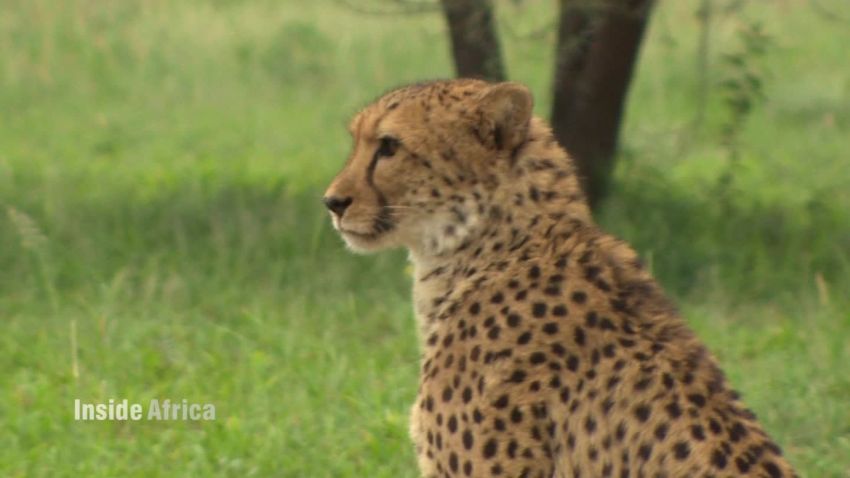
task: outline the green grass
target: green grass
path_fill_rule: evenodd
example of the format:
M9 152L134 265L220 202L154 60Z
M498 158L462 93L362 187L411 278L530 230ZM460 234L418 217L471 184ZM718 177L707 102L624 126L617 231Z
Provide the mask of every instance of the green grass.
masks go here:
M407 411L416 389L417 351L403 253L358 257L346 253L317 200L345 156L349 142L343 124L357 108L395 84L452 75L440 16L384 17L358 16L330 1L5 0L0 18L0 389L0 475L16 477L65 476L158 476L415 477L415 465L407 437ZM752 2L741 13L717 19L711 51L711 86L703 128L692 129L697 101L695 2L663 2L654 17L630 99L621 160L611 198L597 218L607 229L632 242L722 363L731 379L805 477L850 477L850 295L850 148L850 68L845 60L850 33L842 24L825 19L805 1ZM735 32L742 23L758 20L772 38L763 66L766 98L754 111L741 134L741 160L725 193L716 184L730 164L718 132L728 116L715 84L724 73L720 55L739 49ZM528 83L538 96L538 113L547 115L553 36L533 34L551 23L551 2L529 0L523 4L499 3L510 77ZM73 398L95 401L122 398L144 403L153 398L215 403L215 422L74 422ZM73 370L71 327L76 327L78 376ZM843 0L817 2L842 13Z

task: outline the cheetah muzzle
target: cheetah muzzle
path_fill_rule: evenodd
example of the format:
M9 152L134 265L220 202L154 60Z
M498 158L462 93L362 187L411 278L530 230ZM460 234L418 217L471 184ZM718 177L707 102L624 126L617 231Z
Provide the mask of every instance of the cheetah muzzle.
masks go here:
M725 379L713 357L690 330L628 245L607 235L594 224L571 161L542 120L532 116L532 96L524 86L514 83L492 84L475 80L454 80L413 85L391 91L357 114L349 126L354 145L346 164L328 188L324 200L335 226L349 247L358 252L407 247L415 270L414 303L422 350L419 393L411 413L411 433L423 477L520 477L524 478L609 477L791 477L797 475Z

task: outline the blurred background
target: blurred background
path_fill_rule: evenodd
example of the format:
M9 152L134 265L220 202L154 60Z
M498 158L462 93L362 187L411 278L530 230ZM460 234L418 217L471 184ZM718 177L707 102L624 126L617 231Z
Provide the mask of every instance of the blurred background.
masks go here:
M407 435L407 411L415 395L418 355L403 252L361 257L348 254L331 228L319 197L344 160L350 145L344 126L354 112L389 88L412 81L455 76L456 67L528 84L535 93L537 115L554 118L559 135L587 169L597 222L634 245L771 433L805 477L850 477L850 164L850 9L846 0L710 0L635 2L625 14L565 0L464 1L470 10L445 10L436 0L1 0L0 13L0 476L103 476L416 477L415 463ZM154 398L216 404L216 422L74 422L73 399L95 402L126 398L144 404ZM492 7L475 21L482 36L469 37L463 22ZM599 135L600 150L580 143L585 135Z

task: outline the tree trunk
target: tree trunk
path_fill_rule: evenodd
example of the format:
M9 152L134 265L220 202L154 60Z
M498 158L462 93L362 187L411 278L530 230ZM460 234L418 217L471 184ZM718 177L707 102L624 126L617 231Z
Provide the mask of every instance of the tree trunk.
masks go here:
M441 0L442 5L450 33L452 51L457 77L467 77L480 78L492 81L504 81L505 74L498 37L494 21L493 8L491 0Z
M556 57L552 122L554 134L576 162L583 187L593 208L606 194L609 181L614 165L621 119L634 66L652 5L653 0L560 0L560 13Z

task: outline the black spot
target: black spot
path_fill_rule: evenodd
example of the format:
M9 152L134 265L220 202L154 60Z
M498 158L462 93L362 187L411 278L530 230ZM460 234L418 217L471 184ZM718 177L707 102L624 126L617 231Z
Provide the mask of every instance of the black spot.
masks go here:
M519 423L523 420L523 415L521 411L518 407L514 407L512 411L510 416L510 420L514 423Z
M773 453L778 456L782 456L782 451L780 447L774 443L769 441L768 441L764 443L764 445L767 449Z
M447 422L447 428L450 433L455 433L457 430L457 420L454 414L450 416Z
M575 291L571 296L573 302L579 304L583 304L585 303L587 299L587 295L582 291Z
M538 365L545 362L546 360L546 356L544 353L540 352L535 352L531 354L529 358L529 362L534 365Z
M652 445L650 444L644 443L639 447L638 451L638 455L642 460L646 461L650 458L652 450Z
M609 283L602 279L599 279L594 282L595 286L601 290L606 291L606 292L611 290L611 287Z
M690 448L688 444L684 441L680 441L675 444L673 448L675 458L681 461L686 459L690 454Z
M689 401L698 407L702 408L706 404L706 400L704 396L700 394L689 394L687 397Z
M492 303L497 304L503 302L504 298L503 294L501 292L497 292L490 299Z
M570 355L570 356L567 360L567 364L566 362L567 367L570 371L575 372L578 370L579 363L579 359L574 355Z
M722 428L719 422L718 422L713 418L709 420L709 428L712 433L716 435L720 434L722 432Z
M677 402L672 402L664 407L669 416L674 419L679 417L682 415L682 411L680 407Z
M634 387L635 391L641 391L645 390L650 386L652 382L652 376L648 376L644 378L635 383Z
M462 393L462 398L464 403L468 403L471 401L472 397L472 391L470 387L465 387Z
M533 201L537 202L539 199L539 192L535 186L531 186L529 189L529 196Z
M656 428L654 432L656 439L660 441L664 440L666 438L668 430L668 425L665 423L660 423Z
M646 422L649 418L651 411L648 405L639 405L634 409L634 413L637 418L642 422Z
M493 421L493 425L495 430L499 431L503 431L507 428L506 427L505 421L499 418L495 418Z
M518 447L518 443L514 440L511 440L508 445L506 449L506 453L508 457L512 459L516 457L516 452Z
M739 442L742 438L746 437L748 433L746 429L740 422L736 422L729 430L729 435L731 442Z
M585 278L589 280L595 279L601 271L600 267L594 266L587 266L584 270L585 274Z
M762 466L765 470L769 474L771 478L782 478L782 472L775 463L769 461L762 463Z
M453 392L451 388L451 387L446 386L448 387L445 387L442 394L442 398L444 402L448 402L452 399Z
M618 426L615 433L615 437L617 441L622 442L624 440L627 430L625 423L621 421L618 425Z
M691 433L692 437L696 440L701 441L705 440L706 436L705 435L704 429L701 425L697 424L691 426Z
M712 463L716 468L720 469L724 469L727 464L727 458L725 454L719 449L715 449L711 456Z
M532 337L532 336L531 332L527 331L526 331L518 337L517 342L517 344L522 345L529 343Z
M452 472L457 472L458 470L458 458L456 454L457 453L451 452L449 458L449 466Z
M557 317L563 317L568 315L568 311L566 307L562 304L561 304L554 306L552 310L552 314Z
M549 322L551 323L546 323L542 328L543 332L547 333L545 334L553 335L557 333L559 329L558 324L554 322Z
M613 402L612 398L608 397L603 402L601 406L602 411L606 416L610 412L614 405L614 400Z
M542 318L546 315L547 309L547 304L540 302L535 302L532 307L532 313L534 317L538 318Z
M485 444L482 449L482 455L485 459L489 459L496 455L498 448L497 442L494 438L490 438Z
M530 279L538 279L540 276L540 268L535 265L530 268L529 273L528 275Z
M500 327L496 326L495 326L488 331L488 337L492 340L497 340L500 334Z
M515 370L511 375L509 379L509 382L520 383L524 381L526 377L526 373L524 371L520 370Z
M509 403L508 395L504 394L497 399L493 402L492 403L493 406L498 409L503 409L507 407Z
M449 354L446 358L444 363L444 367L447 368L451 367L452 364L454 359L454 355L453 354Z
M596 422L593 418L592 416L587 416L585 422L585 429L589 434L593 434L595 432L596 428Z
M618 341L620 345L626 348L628 348L632 347L637 343L633 340L624 338L619 338Z
M444 338L443 342L443 346L445 347L449 347L453 342L454 336L453 334L449 334Z
M572 450L575 449L576 441L575 436L573 433L569 433L567 437L567 444L568 448Z
M474 442L472 433L468 430L465 430L463 433L462 439L465 449L470 450L473 446Z
M585 345L585 334L583 328L579 327L576 327L574 331L574 337L575 343L581 346Z
M749 462L745 459L741 457L739 457L735 459L736 468L737 467L739 471L739 472L744 473L748 472L751 466Z
M469 308L469 310L470 314L475 315L479 313L480 311L480 304L478 302L472 303Z
M521 317L517 314L513 313L509 313L506 319L506 322L508 326L514 328L518 326L521 322Z

